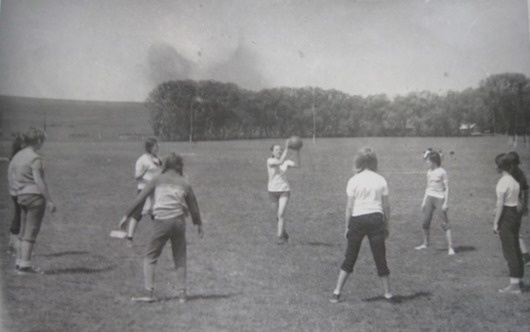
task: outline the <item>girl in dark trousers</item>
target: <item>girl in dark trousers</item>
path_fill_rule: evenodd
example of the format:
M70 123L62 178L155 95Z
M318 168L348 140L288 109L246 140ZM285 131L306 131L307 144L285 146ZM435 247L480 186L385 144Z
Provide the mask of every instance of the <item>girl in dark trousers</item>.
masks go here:
M521 215L518 209L520 186L510 173L513 169L513 164L511 159L505 154L500 154L495 159L497 169L501 176L496 186L496 194L497 198L493 228L493 232L499 235L502 247L503 254L508 263L510 280L510 284L506 287L498 291L502 293L521 294L520 282L524 274L524 266L519 243L519 232L521 224Z
M348 197L345 216L346 220L346 227L345 234L347 241L347 247L344 260L341 267L335 289L330 300L331 303L338 303L340 299L340 293L353 269L356 262L362 241L366 235L369 240L371 250L376 264L377 272L382 284L385 299L391 302L395 302L390 291L389 282L389 270L387 265L385 241L389 234L388 225L390 210L388 198L388 188L386 180L380 175L376 173L377 169L377 158L375 152L370 148L363 148L357 154L354 161L356 174L348 182L346 192Z
M137 207L145 201L146 197L154 193L152 231L144 261L144 294L139 297L134 297L132 301L151 302L155 301L154 290L155 266L167 241L171 241L174 264L177 271L176 289L178 290L178 296L181 303L186 301L186 241L185 218L189 211L193 224L197 225L199 237L203 237L202 223L198 205L192 187L183 175L183 161L181 156L172 152L164 161L162 173L154 177L144 188L126 211L125 215L120 222L120 226L124 225Z
M520 162L519 154L515 151L511 151L506 154L510 159L513 165L513 169L511 173L515 180L519 183L520 187L519 199L521 211L521 219L528 214L528 194L529 188L526 176L519 166ZM519 238L519 242L525 265L530 265L530 255L522 237L520 233Z

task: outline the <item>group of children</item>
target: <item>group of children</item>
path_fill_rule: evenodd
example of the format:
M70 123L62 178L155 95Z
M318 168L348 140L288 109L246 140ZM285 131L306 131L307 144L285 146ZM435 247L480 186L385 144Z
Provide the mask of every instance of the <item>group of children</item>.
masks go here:
M174 263L177 273L175 288L178 292L179 302L186 302L186 216L190 215L200 237L203 236L202 221L194 191L183 173L184 163L180 155L171 152L163 161L158 157L158 143L156 139L150 138L145 141L145 153L136 161L135 178L138 184L138 195L126 211L119 223L120 228L126 229L128 246L132 246L135 230L143 215L151 216L151 234L144 260L144 294L132 299L136 301L151 302L155 300L154 293L155 266L167 241L171 242ZM391 302L396 302L390 291L385 242L389 234L390 211L387 182L377 171L377 156L372 148L362 148L354 157L354 175L349 179L346 190L345 233L347 247L336 285L330 300L334 304L340 301L340 293L353 269L364 237L368 237L383 290L384 298ZM10 230L10 247L17 253L15 268L18 274L31 274L40 273L39 269L31 264L31 255L46 208L52 213L56 209L46 184L42 159L38 152L45 140L44 132L31 127L28 132L16 137L8 170L9 191L16 209ZM530 261L530 257L519 234L522 217L528 214L528 186L525 175L519 167L519 155L515 152L498 155L495 161L501 177L496 187L497 201L493 230L500 235L503 253L508 262L510 277L510 285L499 292L517 294L521 293L520 283L524 273L524 263ZM449 188L447 172L441 167L442 157L439 152L427 150L424 157L428 166L426 191L421 205L422 214L423 243L414 249L421 250L427 249L430 243L429 229L435 210L440 215L448 244L448 255L456 255L452 245L451 229L447 215ZM271 157L267 159L268 180L268 191L276 212L278 244L287 244L289 237L286 228L285 213L290 197L290 187L286 177L287 169L301 167L300 150L292 147L287 139L284 146L274 144L271 148ZM294 151L294 160L287 159L288 151Z
M390 209L388 199L388 187L385 179L377 173L377 157L372 148L362 148L356 155L354 161L354 175L348 182L347 188L346 225L345 235L347 242L346 252L330 302L337 304L340 300L340 293L353 269L364 237L368 237L377 270L383 289L385 299L393 303L397 301L390 292L389 279L389 272L386 260L385 240L389 233ZM528 186L524 172L519 167L519 156L515 151L499 155L495 160L498 172L503 174L496 187L497 201L493 232L500 235L503 253L509 265L510 284L498 291L502 293L520 294L525 264L530 265L530 256L519 233L523 216L528 215ZM427 185L421 205L422 215L423 243L415 247L416 250L428 249L430 242L430 226L435 210L442 220L442 228L445 232L448 246L448 255L452 256L456 254L452 244L452 236L448 216L449 181L446 170L441 167L442 154L430 148L425 151L424 156L427 166ZM284 212L291 193L285 174L290 167L298 167L300 163L299 151L296 150L295 161L287 160L288 140L284 149L279 145L272 145L272 155L267 162L269 174L269 194L277 206L277 214L279 244L285 243L288 238L285 228Z

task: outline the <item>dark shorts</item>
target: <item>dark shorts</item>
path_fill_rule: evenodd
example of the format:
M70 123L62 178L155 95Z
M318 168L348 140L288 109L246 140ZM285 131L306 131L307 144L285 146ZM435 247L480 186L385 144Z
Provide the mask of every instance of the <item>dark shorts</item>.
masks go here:
M269 196L270 200L274 203L278 202L279 200L282 196L286 197L290 197L290 191L273 192L269 191Z

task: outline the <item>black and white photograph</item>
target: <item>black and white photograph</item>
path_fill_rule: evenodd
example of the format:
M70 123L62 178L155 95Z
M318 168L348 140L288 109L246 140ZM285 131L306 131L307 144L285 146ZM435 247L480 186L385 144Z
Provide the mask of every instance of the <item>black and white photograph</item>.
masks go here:
M0 0L0 332L111 331L530 331L530 221L528 205L530 166L530 0Z

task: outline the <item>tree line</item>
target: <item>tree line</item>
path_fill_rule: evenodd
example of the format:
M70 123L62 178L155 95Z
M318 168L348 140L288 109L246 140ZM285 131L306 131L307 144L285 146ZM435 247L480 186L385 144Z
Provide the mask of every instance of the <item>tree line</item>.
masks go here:
M150 123L156 136L164 140L215 140L286 137L294 134L304 137L344 137L369 136L461 136L460 126L465 123L477 125L481 130L493 133L526 134L530 116L530 78L518 73L505 73L490 76L480 82L479 87L437 94L428 91L414 92L392 98L384 94L366 96L350 95L334 89L327 90L317 87L291 88L287 87L264 89L256 92L243 89L235 84L212 81L175 80L162 83L150 92L145 102L150 114Z

